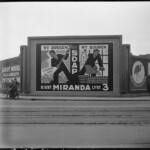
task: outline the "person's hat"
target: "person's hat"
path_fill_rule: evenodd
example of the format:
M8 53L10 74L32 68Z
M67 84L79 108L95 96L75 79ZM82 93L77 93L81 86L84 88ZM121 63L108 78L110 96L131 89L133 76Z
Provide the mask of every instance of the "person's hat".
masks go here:
M48 53L56 53L54 52L56 51L52 50Z
M100 51L97 49L97 48L93 50L95 51Z

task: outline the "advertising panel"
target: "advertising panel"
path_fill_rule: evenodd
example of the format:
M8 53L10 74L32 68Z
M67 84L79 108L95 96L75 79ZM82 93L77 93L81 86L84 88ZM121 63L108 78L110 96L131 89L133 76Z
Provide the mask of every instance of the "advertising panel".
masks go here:
M146 64L140 60L134 60L133 64L132 62L131 70L132 68L131 73L131 82L130 86L131 90L147 90L147 82L146 84L147 75Z
M47 44L40 43L36 45L36 90L39 91L113 91L113 43L96 43L92 44L86 43L81 44L76 43L56 44L51 44L49 43Z
M0 66L0 89L4 89L8 88L9 85L12 81L13 79L14 81L15 77L20 84L21 78L21 74L20 61L20 57L16 57L14 58L13 58L1 61L0 64L1 68Z
M13 66L3 67L2 70L2 84L8 82L6 83L10 83L15 77L19 83L20 81L20 65L15 65Z

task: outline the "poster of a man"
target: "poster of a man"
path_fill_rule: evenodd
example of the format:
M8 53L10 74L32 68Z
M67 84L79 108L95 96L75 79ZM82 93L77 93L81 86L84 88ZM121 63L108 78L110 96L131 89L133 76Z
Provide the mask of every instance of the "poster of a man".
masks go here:
M97 71L97 67L95 63L97 59L99 66L99 70L104 70L103 64L101 58L100 53L99 55L99 50L98 49L94 49L93 53L91 55L89 52L88 57L88 58L85 63L80 72L79 71L79 75L83 75L88 71L89 74L91 74L91 76L96 76Z
M58 84L58 80L59 74L60 73L63 71L66 76L69 82L70 79L71 81L71 74L68 70L66 66L63 61L64 60L68 59L69 53L69 49L68 49L65 54L66 55L59 54L55 54L57 53L53 50L52 49L49 53L52 58L51 61L51 65L52 67L56 67L57 68L53 75L53 80L49 83L54 84Z

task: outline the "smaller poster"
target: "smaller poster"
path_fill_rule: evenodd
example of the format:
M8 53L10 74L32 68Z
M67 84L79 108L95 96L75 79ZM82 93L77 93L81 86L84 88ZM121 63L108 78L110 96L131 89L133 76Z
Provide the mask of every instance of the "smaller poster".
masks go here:
M21 69L20 70L20 65L13 65L9 66L5 66L5 68L3 65L1 72L2 79L1 80L1 88L8 88L9 83L11 83L13 79L14 81L15 77L16 79L20 84L20 75L21 77L20 73Z
M132 65L132 69L131 80L131 90L146 90L147 86L146 88L146 72L145 67L143 63L140 61L139 60L135 61Z

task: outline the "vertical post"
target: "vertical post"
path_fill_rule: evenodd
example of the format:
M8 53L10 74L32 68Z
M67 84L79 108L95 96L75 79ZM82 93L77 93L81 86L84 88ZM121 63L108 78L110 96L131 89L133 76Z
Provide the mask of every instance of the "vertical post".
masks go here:
M27 76L28 72L28 68L27 57L27 46L23 45L24 46L20 46L21 60L21 89L22 93L27 93L28 91L28 85L26 84L28 84L27 80L28 82L28 74Z
M121 57L121 93L129 93L129 74L130 70L128 69L130 69L129 65L130 61L130 45L128 44L126 44L122 46Z
M147 89L150 94L150 75L148 75L147 78Z

